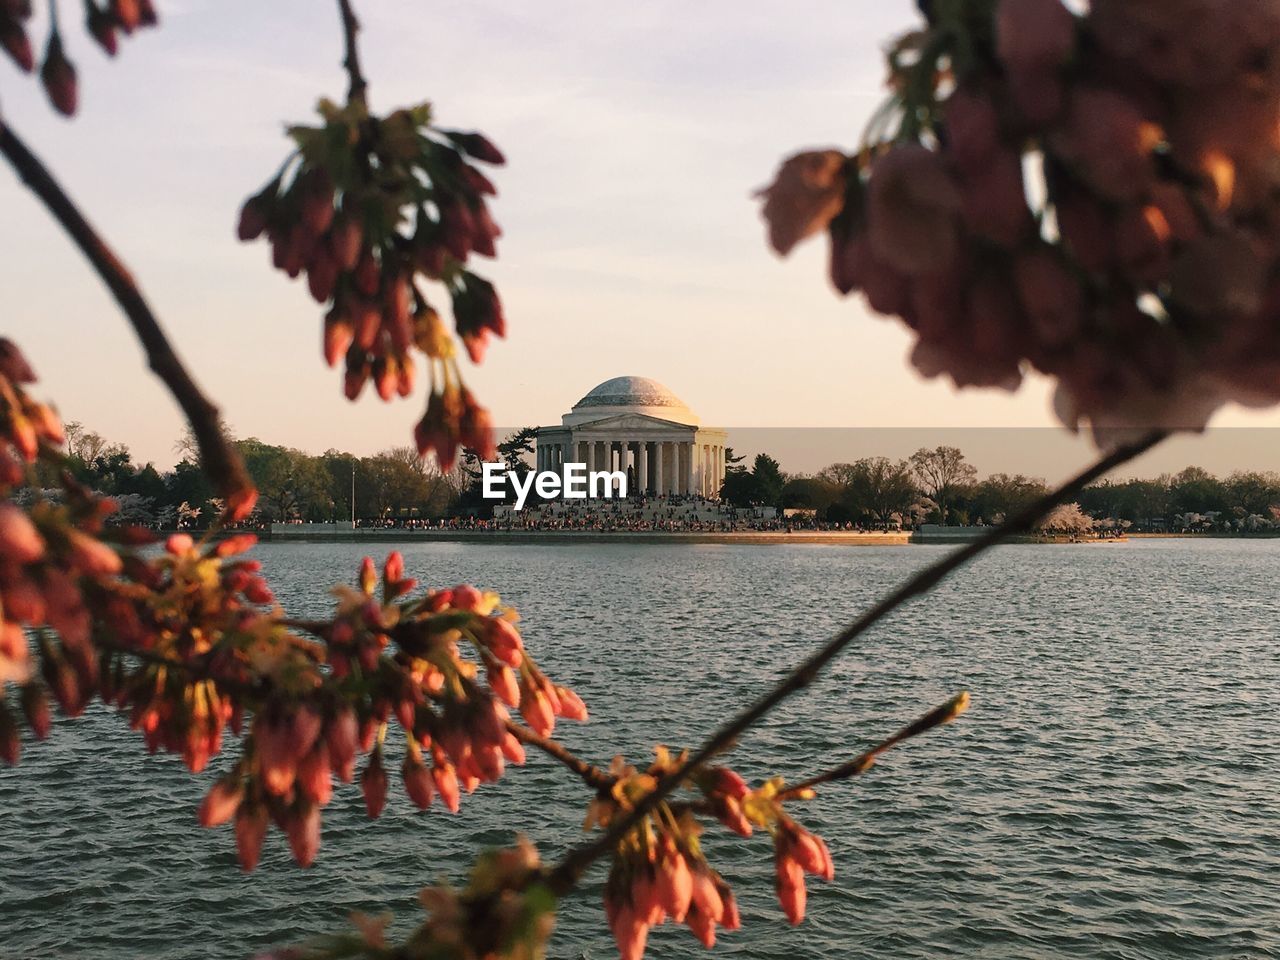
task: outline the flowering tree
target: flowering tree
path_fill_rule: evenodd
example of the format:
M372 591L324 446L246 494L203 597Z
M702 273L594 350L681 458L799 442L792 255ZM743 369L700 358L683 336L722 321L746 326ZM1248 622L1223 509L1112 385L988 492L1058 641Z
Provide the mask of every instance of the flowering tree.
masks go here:
M1273 66L1255 41L1279 28L1278 5L1186 2L1183 17L1164 19L1154 3L1098 1L1083 19L1053 0L922 2L926 24L890 50L892 97L859 153L809 152L788 160L765 200L773 245L782 252L825 227L832 237L832 278L843 293L862 288L874 308L902 316L919 334L915 363L963 383L1011 386L1028 362L1060 379L1066 419L1087 419L1102 440L1111 426L1143 426L1143 435L905 583L808 656L779 684L688 751L659 747L648 765L590 764L553 739L558 721L588 718L581 698L543 673L499 595L466 585L418 590L395 553L379 568L368 558L325 619L295 620L276 605L245 534L196 542L180 532L149 552L147 531L106 521L118 508L63 474L57 495L30 490L36 464L55 470L65 463L64 431L52 409L29 393L35 374L12 341L0 340L0 757L19 761L19 724L47 737L52 704L74 717L95 697L125 713L148 747L177 753L196 774L226 745L236 757L198 809L204 826L232 823L241 866L252 870L271 823L284 832L299 865L319 855L321 814L338 783L359 782L370 817L382 811L394 772L412 803L457 811L464 794L500 777L531 748L547 753L583 784L591 838L548 864L527 844L480 854L465 886L424 890L427 920L394 948L375 925L306 949L310 956L541 957L558 903L598 859L610 861L604 912L624 958L638 958L655 923L684 923L704 945L741 923L729 881L707 860L698 837L708 828L767 835L779 901L793 924L804 919L806 875L832 880L835 870L825 843L805 828L796 809L820 787L865 773L886 749L955 718L969 703L962 692L877 745L800 781L748 784L723 758L756 722L806 686L860 634L989 547L1027 529L1104 472L1155 444L1170 417L1193 424L1225 397L1274 401L1277 326L1271 318L1270 176L1276 146L1253 131L1275 128ZM426 411L414 431L418 451L449 469L462 445L493 457L489 417L463 383L456 344L476 363L505 323L496 290L470 268L473 255L492 256L499 231L486 206L495 189L477 164L499 165L504 157L483 135L440 127L426 104L378 115L370 107L350 0L338 0L349 86L345 102L320 101L320 124L291 128L289 157L242 208L239 237L268 239L276 268L306 281L323 314L324 358L344 366L344 391L354 400L369 380L383 399L428 383ZM187 418L226 521L250 515L258 495L213 406L185 369L127 269L13 128L0 121L0 152L71 237L110 290ZM157 18L148 0L88 1L87 29L106 51ZM77 80L55 15L39 76L56 110L75 113ZM0 0L0 43L21 68L35 70L27 0ZM1022 181L1025 153L1040 161L1043 200L1028 206ZM453 333L427 299L426 282L440 284L452 305ZM1201 34L1199 8L1248 21ZM1197 107L1206 75L1222 109ZM1188 45L1188 62L1153 55Z

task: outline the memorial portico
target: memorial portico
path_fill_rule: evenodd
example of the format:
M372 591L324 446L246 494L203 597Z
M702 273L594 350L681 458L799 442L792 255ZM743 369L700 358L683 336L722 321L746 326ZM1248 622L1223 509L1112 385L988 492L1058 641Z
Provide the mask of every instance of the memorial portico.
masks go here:
M694 495L717 499L724 478L726 430L702 427L696 415L668 389L653 380L640 377L619 377L601 383L581 399L563 418L559 427L539 427L537 434L537 469L558 471L565 462L584 463L588 471L619 471L628 476L629 493Z

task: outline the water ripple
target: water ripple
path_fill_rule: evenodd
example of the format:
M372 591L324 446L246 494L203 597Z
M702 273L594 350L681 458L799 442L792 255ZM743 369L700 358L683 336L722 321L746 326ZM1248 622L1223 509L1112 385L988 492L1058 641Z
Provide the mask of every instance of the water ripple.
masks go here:
M740 764L746 774L801 776L834 757L848 755L963 686L974 693L974 709L962 722L888 756L860 783L826 789L803 817L830 839L840 874L834 884L811 884L810 920L793 932L772 899L767 841L708 834L707 851L739 891L745 930L723 937L722 954L744 958L1086 957L1107 960L1280 957L1280 744L1273 703L1280 688L1278 543L1148 541L1108 548L1011 546L995 551L868 636L804 694L753 732ZM504 843L520 828L551 855L578 840L584 796L542 757L470 799L459 816L416 813L399 797L376 824L365 820L357 790L341 789L326 815L321 859L307 872L292 866L283 838L273 833L255 875L238 873L228 830L201 831L193 809L214 773L191 778L172 757L146 757L121 719L97 708L79 721L59 721L48 744L28 745L19 770L0 770L0 958L232 958L340 926L350 911L396 909L401 930L413 920L418 886L460 871L474 845ZM943 547L420 544L405 547L410 573L436 584L466 580L499 587L521 609L530 642L549 671L580 689L593 711L593 724L565 731L570 748L602 762L617 752L643 759L652 740L689 744L730 710L762 692L819 639ZM299 616L323 613L323 587L361 556L355 545L281 545L258 548L278 592ZM561 912L553 958L614 956L599 910L600 876L596 873ZM653 935L650 957L704 956L686 930L663 929Z

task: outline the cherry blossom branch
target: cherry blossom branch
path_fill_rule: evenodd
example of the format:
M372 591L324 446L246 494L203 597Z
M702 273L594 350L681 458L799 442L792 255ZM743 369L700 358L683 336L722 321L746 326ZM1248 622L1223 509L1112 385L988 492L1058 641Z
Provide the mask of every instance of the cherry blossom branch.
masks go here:
M779 792L779 799L791 798L821 784L850 778L862 774L872 766L878 757L899 743L950 722L967 709L969 702L969 694L962 692L906 726L885 740L854 758L829 770L787 787Z
M214 650L192 660L180 660L129 645L118 643L99 635L94 642L100 649L118 654L132 656L144 662L180 671L200 680L211 680L223 687L243 694L256 691L254 686L216 674L209 668ZM607 789L616 781L608 773L579 757L558 741L538 734L524 725L508 720L505 728L523 744L534 747L563 765L589 786L597 790ZM319 636L333 625L328 621L296 621L282 620L282 624L302 627Z
M204 468L219 496L227 500L231 512L242 515L250 509L257 494L239 455L223 434L218 408L206 398L179 359L131 274L117 255L98 234L39 158L28 148L8 124L0 121L0 151L26 186L32 190L88 260L117 301L144 347L151 370L160 378L180 406L197 439Z
M345 40L345 57L343 63L349 78L348 100L364 102L367 88L367 84L361 69L357 44L357 35L360 29L359 21L349 0L338 0Z
M587 785L597 789L606 789L614 783L615 779L597 767L582 760L557 741L540 735L522 725L508 721L505 728L524 744L535 747L561 763L581 778Z
M923 569L861 615L798 666L772 690L715 732L696 753L665 777L624 816L619 818L598 838L572 851L547 874L547 883L560 896L572 889L589 865L612 850L619 841L698 768L734 744L740 735L789 697L809 686L821 671L853 641L907 602L928 592L942 580L983 553L1028 531L1055 507L1076 497L1084 488L1113 469L1141 455L1168 436L1166 431L1155 431L1132 443L1120 446L1053 491L1028 505L1000 526L991 528L987 533Z

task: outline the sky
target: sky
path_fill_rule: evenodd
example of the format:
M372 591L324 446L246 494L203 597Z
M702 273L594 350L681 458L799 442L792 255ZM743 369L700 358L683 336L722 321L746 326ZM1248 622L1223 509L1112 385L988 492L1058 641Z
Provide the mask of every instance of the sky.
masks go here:
M809 146L855 147L866 119L882 99L882 45L915 21L909 0L870 3L568 0L434 5L402 0L356 0L371 105L379 112L430 99L441 125L483 130L507 153L494 212L505 232L496 262L478 265L502 291L510 331L466 377L500 425L552 424L595 384L620 374L653 377L669 386L709 424L731 428L935 428L1050 428L1048 385L1034 378L1013 396L922 381L905 363L910 337L898 323L871 316L857 298L839 299L826 283L824 243L814 241L783 262L767 251L753 191L769 181L782 156ZM67 40L82 77L81 114L70 122L53 115L37 85L0 58L0 107L7 122L39 153L131 267L172 338L237 434L318 452L333 447L364 454L407 442L425 399L346 402L338 376L319 359L320 312L303 285L271 269L266 244L237 244L233 230L239 204L267 180L288 152L284 124L313 121L316 100L346 95L336 5L299 0L229 5L217 0L160 0L161 27L128 40L112 63L76 28ZM24 347L63 414L163 467L171 464L182 421L106 291L39 206L7 170L0 172L0 288L8 293L4 331ZM1219 447L1183 442L1187 458L1221 470L1247 465L1257 440ZM1088 447L1063 435L1051 466L1028 446L1024 471L1047 474L1088 459ZM1231 427L1280 427L1280 414L1227 410L1214 423ZM792 470L845 457L819 446L780 459ZM1015 464L1024 446L1015 442L1005 460Z

